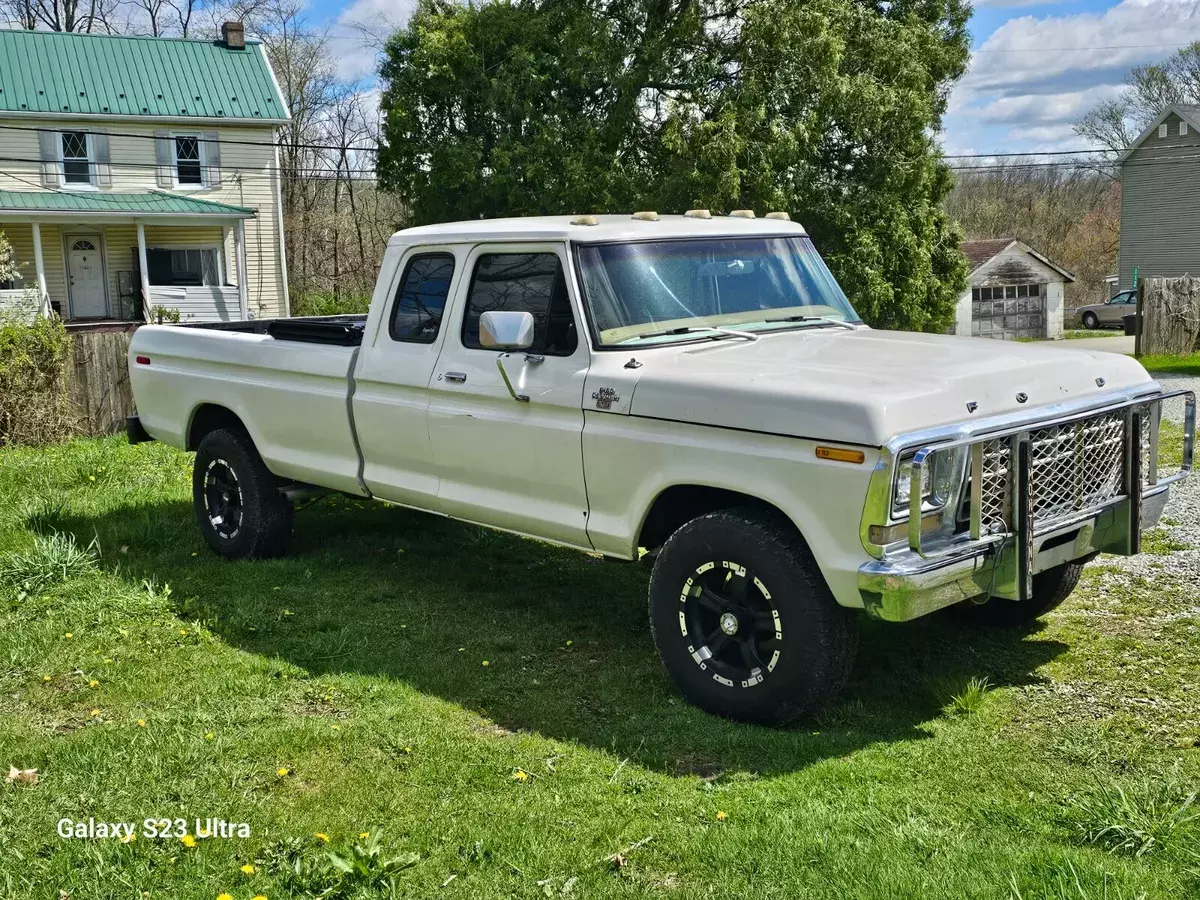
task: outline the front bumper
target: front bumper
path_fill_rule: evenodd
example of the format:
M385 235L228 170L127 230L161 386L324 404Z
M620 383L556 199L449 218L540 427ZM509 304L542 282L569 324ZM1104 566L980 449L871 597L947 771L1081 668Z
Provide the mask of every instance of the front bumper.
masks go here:
M947 559L924 559L917 555L906 555L901 559L872 561L859 568L858 585L867 611L872 617L887 621L907 621L958 603L1005 594L1004 586L1012 586L1018 578L1018 541L1015 535L1008 540ZM1128 505L1118 504L1084 520L1069 523L1034 537L1030 551L1030 576L1068 562L1090 558L1100 552L1122 553L1131 535ZM1169 495L1169 486L1162 486L1144 495L1140 511L1138 531L1156 526Z
M967 457L968 484L962 500L969 512L970 524L965 530L951 522L940 534L910 525L907 546L889 546L858 570L858 587L866 609L875 618L890 621L909 620L964 601L982 601L992 597L1019 600L1031 597L1033 575L1102 552L1129 555L1139 553L1142 531L1157 524L1168 499L1170 484L1187 476L1192 467L1195 426L1195 399L1188 391L1117 399L1101 409L1100 413L1125 417L1120 468L1124 473L1111 497L1076 513L1047 522L1035 520L1033 495L1039 480L1031 474L1046 463L1031 451L1031 437L1046 427L1084 425L1098 414L1096 409L1071 411L1054 418L977 430L933 440L917 435L912 490L919 491L920 466L938 453L956 452ZM1009 448L1007 483L1007 515L1005 527L981 521L979 484L985 480L979 449L984 442ZM1160 479L1157 466L1158 418L1162 400L1181 396L1185 402L1183 462L1179 472ZM1145 430L1141 419L1148 410L1154 410ZM898 458L903 440L890 450Z

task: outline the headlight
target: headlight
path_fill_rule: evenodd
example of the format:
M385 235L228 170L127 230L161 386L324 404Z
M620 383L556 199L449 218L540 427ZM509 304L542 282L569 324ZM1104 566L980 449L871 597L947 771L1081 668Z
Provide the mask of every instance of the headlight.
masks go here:
M935 511L944 508L954 497L962 478L964 457L961 447L951 451L931 454L922 468L921 477L921 496L922 506L925 511ZM908 514L910 508L913 460L916 450L902 456L898 463L892 510L894 517L902 517Z

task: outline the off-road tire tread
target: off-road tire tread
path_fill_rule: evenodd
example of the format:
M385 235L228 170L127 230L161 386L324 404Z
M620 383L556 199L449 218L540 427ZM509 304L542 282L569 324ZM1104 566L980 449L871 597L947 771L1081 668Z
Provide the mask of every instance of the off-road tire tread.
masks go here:
M241 428L224 428L212 431L202 440L197 450L193 476L193 497L196 517L202 533L214 551L230 559L262 559L284 556L290 548L294 519L294 505L279 492L280 479L267 468L248 433ZM206 463L215 455L227 459L232 465L243 491L243 516L240 533L234 541L223 540L214 534L204 512L203 489L203 473Z
M797 577L788 589L805 604L800 635L812 642L807 649L814 663L808 683L792 685L790 691L766 704L763 696L728 695L743 702L717 706L703 703L663 660L674 681L689 700L713 713L735 719L769 725L787 725L824 707L842 691L851 673L857 654L859 634L853 611L837 605L808 547L792 524L781 516L752 507L724 509L700 516L680 527L665 543L654 564L649 591L651 634L662 658L664 654L655 616L656 588L670 591L658 601L669 603L673 611L678 602L678 584L659 584L659 579L676 552L693 540L702 540L705 532L733 529L751 532L765 552L775 554ZM787 685L774 684L772 694ZM773 673L763 685L779 675ZM679 641L677 632L668 637Z
M1015 601L993 597L982 605L972 604L961 604L956 609L962 618L973 624L1001 627L1017 627L1029 624L1060 606L1072 593L1078 585L1084 566L1083 562L1070 562L1034 575L1033 596L1027 601Z

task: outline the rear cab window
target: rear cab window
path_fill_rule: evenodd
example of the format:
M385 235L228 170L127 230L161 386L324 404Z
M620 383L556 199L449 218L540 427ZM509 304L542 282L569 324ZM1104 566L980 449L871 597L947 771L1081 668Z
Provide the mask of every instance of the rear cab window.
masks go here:
M396 293L389 325L390 336L396 341L412 343L434 343L439 332L455 270L455 257L444 251L418 253L407 261Z

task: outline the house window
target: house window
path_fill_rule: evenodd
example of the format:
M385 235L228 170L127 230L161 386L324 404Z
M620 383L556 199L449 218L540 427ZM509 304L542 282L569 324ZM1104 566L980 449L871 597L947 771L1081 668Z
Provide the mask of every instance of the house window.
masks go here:
M1182 121L1179 124L1179 133L1180 137L1188 135L1188 126L1186 122Z
M174 139L175 155L176 181L178 185L202 186L204 182L201 155L200 138L195 135L176 135Z
M1158 126L1158 138L1166 138L1168 135L1168 125L1165 123L1163 123Z
M180 249L148 248L146 253L150 285L161 286L217 286L221 285L220 260L220 250L216 248L194 248Z
M89 155L89 138L87 132L77 131L61 132L61 145L64 182L68 185L92 185L92 173Z

